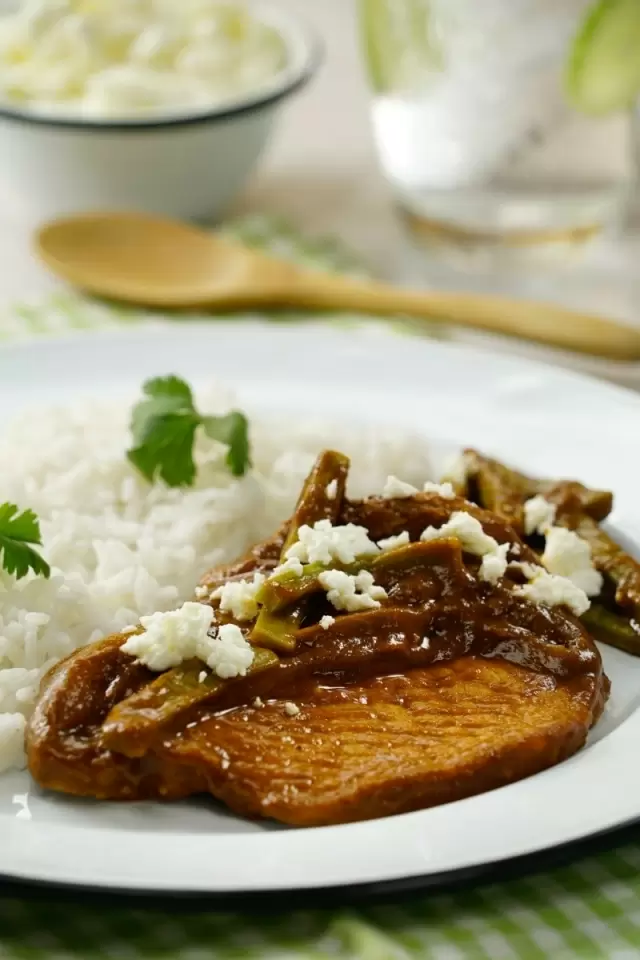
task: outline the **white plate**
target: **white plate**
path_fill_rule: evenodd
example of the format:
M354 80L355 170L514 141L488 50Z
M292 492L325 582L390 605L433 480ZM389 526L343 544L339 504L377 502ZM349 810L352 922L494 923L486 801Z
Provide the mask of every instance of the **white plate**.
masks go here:
M312 325L297 328L220 323L213 326L181 325L6 348L0 352L0 409L5 418L34 405L137 389L146 376L175 372L195 383L217 376L233 384L246 408L322 413L418 430L438 448L472 444L535 473L572 477L616 491L616 506L611 525L640 545L639 475L640 397L575 375L532 363L413 339L334 332ZM605 648L605 664L612 681L611 703L585 749L563 764L527 780L472 798L421 812L347 826L287 830L235 818L206 802L121 805L78 801L37 791L26 773L0 776L0 873L6 877L117 889L216 893L261 892L395 881L466 870L584 838L640 817L640 767L637 762L640 725L640 660Z

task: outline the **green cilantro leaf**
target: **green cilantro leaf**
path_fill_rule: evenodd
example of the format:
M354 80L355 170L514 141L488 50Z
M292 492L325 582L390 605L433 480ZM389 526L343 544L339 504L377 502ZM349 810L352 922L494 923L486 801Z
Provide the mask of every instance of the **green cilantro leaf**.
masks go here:
M221 417L203 417L196 411L190 386L175 375L148 380L143 387L144 398L134 408L131 421L131 431L134 445L126 452L130 461L150 483L159 477L170 487L193 485L197 469L192 455L197 428L202 425L208 435L229 447L226 461L234 476L242 476L250 465L247 419L242 413L235 411Z
M148 396L167 400L171 398L181 402L194 409L193 397L191 389L187 383L175 375L170 375L164 377L152 378L145 383L143 389Z
M202 422L206 433L211 438L229 446L226 462L234 476L242 476L250 464L250 453L247 418L241 412L233 411L225 416L215 417L204 417Z
M17 580L23 578L31 569L36 574L49 578L50 568L46 562L30 544L42 545L39 521L33 510L25 510L20 514L16 505L6 502L0 506L0 549L2 553L2 565L7 572L15 575Z

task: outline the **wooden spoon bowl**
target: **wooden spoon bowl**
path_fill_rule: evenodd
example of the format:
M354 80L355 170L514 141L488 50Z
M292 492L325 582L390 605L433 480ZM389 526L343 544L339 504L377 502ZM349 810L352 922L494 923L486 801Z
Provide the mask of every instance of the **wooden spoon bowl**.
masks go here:
M640 359L640 330L599 316L577 312L557 305L460 292L412 291L368 280L357 280L310 269L257 252L231 240L184 223L139 213L98 213L57 220L38 230L35 244L40 257L59 276L91 294L152 308L226 310L246 307L357 311L372 314L403 314L516 337L587 354L628 361Z

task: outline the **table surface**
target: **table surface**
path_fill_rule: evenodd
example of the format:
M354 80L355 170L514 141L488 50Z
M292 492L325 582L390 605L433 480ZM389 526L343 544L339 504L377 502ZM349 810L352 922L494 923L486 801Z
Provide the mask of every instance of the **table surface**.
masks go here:
M456 891L379 890L375 904L349 909L356 891L336 892L330 901L303 901L312 909L298 910L299 899L225 903L188 899L184 901L79 895L46 888L33 890L0 883L0 959L5 960L212 960L330 960L547 960L633 960L640 955L640 830L639 826L563 851L554 851L552 864L546 858L500 867L500 883L490 882L492 875L466 877L473 884ZM78 298L72 294L45 298L37 305L8 311L0 323L0 339L75 334L89 336L103 328L151 322L145 312L125 312ZM317 244L264 218L235 223L236 236L319 268L344 269L353 262L333 244ZM391 318L375 325L375 336L415 335L417 331ZM328 317L324 322L349 323L354 338L373 333L354 318ZM552 868L556 857L567 858L565 866Z
M543 960L551 955L558 960L629 960L640 955L640 850L636 830L606 853L577 860L561 869L499 884L478 885L467 891L412 898L359 910L291 912L269 915L219 913L207 905L149 905L123 901L117 904L61 898L48 890L33 898L10 888L0 889L0 957L9 960L111 960L116 957L134 960L203 960L214 955L222 960L321 960L392 960L423 960ZM367 116L367 91L359 64L353 0L279 0L293 9L304 12L328 43L327 61L316 82L283 111L280 126L259 172L232 213L236 215L259 212L285 217L302 232L339 235L375 272L402 280L436 284L438 275L433 263L415 266L394 216L389 194L378 171ZM562 283L549 279L559 297L633 321L640 301L640 279L634 265L640 241L633 235L593 251L588 262L564 273ZM0 306L55 289L56 285L39 266L28 249L31 224L21 213L15 197L3 196L0 184ZM640 371L556 356L564 362L639 387ZM491 338L492 348L554 355Z
M283 109L275 135L261 166L231 214L259 211L284 217L305 232L339 234L379 275L405 282L438 285L451 281L458 285L482 286L482 277L452 277L436 263L413 257L395 217L390 194L377 166L368 113L368 93L361 63L356 22L356 3L350 0L278 0L284 6L307 19L325 41L326 53L325 63L315 81ZM618 241L593 246L585 261L531 277L519 292L549 297L635 322L640 315L640 274L634 269L640 249L640 232ZM0 185L0 305L55 288L55 283L35 259L30 249L30 233L35 225L21 209L19 200ZM498 282L505 290L512 289L506 275Z

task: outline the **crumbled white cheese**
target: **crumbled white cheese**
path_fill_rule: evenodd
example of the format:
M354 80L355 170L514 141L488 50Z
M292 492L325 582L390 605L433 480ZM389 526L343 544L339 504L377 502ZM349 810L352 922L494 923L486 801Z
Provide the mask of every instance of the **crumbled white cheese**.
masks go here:
M537 575L540 570L545 569L537 565L529 562L515 561L511 561L508 566L513 569L519 569L527 579L531 579Z
M319 574L319 581L321 585L327 592L328 601L337 609L352 612L376 608L380 607L380 601L387 598L386 591L381 587L375 585L373 575L368 571L361 571L356 575L351 575L339 570L330 570Z
M551 607L561 605L567 606L576 616L580 616L590 608L590 602L585 592L565 577L554 575L549 573L541 567L535 567L527 572L534 574L529 583L516 587L514 592L535 603ZM531 569L533 565L525 565Z
M199 673L198 677L198 681L199 683L203 683L206 679L208 675L206 671L205 672L204 670Z
M510 546L510 552L515 556L519 556L521 552L520 544L516 543L512 543Z
M402 531L400 534L378 541L378 546L384 553L407 545L410 543L410 536L408 531Z
M334 479L328 483L325 489L325 494L329 500L335 500L337 495L337 479Z
M479 575L482 580L495 584L498 580L504 576L508 565L507 555L510 548L509 542L496 546L495 550L483 556L479 572Z
M552 527L547 530L545 548L541 558L544 566L550 573L567 578L589 596L596 596L601 592L603 581L602 575L593 566L590 545L573 531L560 527Z
M430 640L428 637L424 637L421 642L420 647L422 649L429 649L430 645Z
M300 713L300 709L294 702L287 701L284 705L284 709L286 714L291 717L296 716Z
M284 573L290 573L296 576L302 576L303 572L303 565L301 561L295 557L291 557L277 567L273 571L273 575L278 575Z
M205 598L209 592L207 587L200 585L195 588L194 592L196 599L200 600Z
M214 631L207 634L198 641L196 648L196 656L206 662L209 667L218 677L225 679L245 676L254 659L254 650L245 638L240 628L234 624L223 624Z
M546 500L542 495L537 495L525 501L524 508L524 518L525 532L528 536L534 533L544 534L553 523L555 519L557 509L555 505Z
M297 541L286 552L286 559L298 559L302 564L317 563L328 566L335 561L346 564L354 563L357 557L376 555L379 551L378 546L371 540L365 527L352 524L333 526L327 518L316 522L313 527L304 524L299 528Z
M121 634L126 635L134 633L138 628L136 625L126 625L120 632Z
M264 582L265 578L263 574L256 572L252 580L241 580L229 581L212 593L211 600L220 600L220 610L224 613L230 613L236 620L245 621L254 619L258 612L257 594Z
M330 615L325 615L320 619L319 624L322 629L327 630L335 623L335 618Z
M253 704L253 706L258 709L263 707L264 703L262 699L258 696L254 699Z
M179 610L165 612L158 612L141 618L140 622L144 632L130 636L120 648L123 652L135 657L152 671L164 671L198 655L196 651L200 643L206 640L214 615L210 606L196 602L186 602Z
M449 519L441 528L427 527L422 533L421 540L427 542L447 538L455 538L460 541L463 551L483 558L479 572L480 578L488 582L495 583L505 574L508 565L507 556L511 544L500 544L492 537L485 533L480 522L469 514L463 511L454 511Z
M432 493L437 495L444 499L454 499L456 495L451 483L446 481L442 483L437 483L430 481L424 482L423 492L428 493Z
M407 498L415 495L419 492L417 488L410 484L403 481L392 475L387 477L382 496L388 499L394 499Z
M87 117L103 119L180 113L185 116L240 98L250 98L271 86L289 60L287 33L242 2L233 4L211 0L163 0L24 0L0 6L0 73L3 101L83 119Z
M449 538L455 538L459 540L464 551L479 556L495 552L498 546L497 541L485 533L480 522L469 514L463 511L454 511L447 522L439 528L427 527L420 536L422 541L430 541Z

